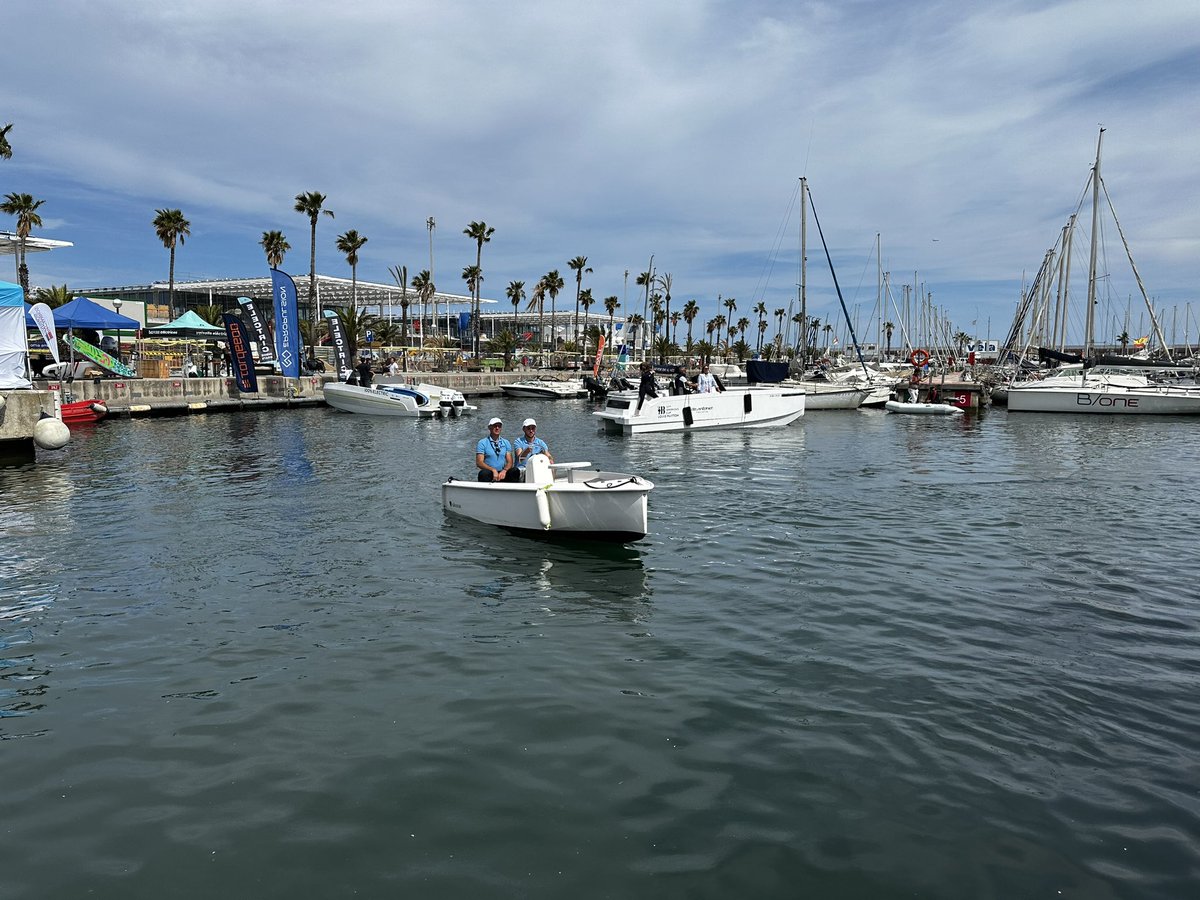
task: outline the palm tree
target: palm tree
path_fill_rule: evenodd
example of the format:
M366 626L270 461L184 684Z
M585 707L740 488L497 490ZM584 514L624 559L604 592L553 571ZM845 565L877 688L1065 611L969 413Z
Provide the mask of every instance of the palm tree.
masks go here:
M805 346L807 351L810 346L815 350L816 338L821 323L819 318L815 317L809 320L809 331L806 337L807 342Z
M356 230L351 229L336 238L336 248L345 255L352 272L352 296L351 309L356 316L358 314L356 270L359 259L358 252L369 239L359 234Z
M349 352L351 359L356 358L359 344L365 340L366 331L375 329L377 320L375 316L365 311L361 311L353 307L337 309L336 314L341 321L349 344Z
M263 231L260 245L265 253L269 268L278 268L282 265L285 255L291 248L283 233L279 230Z
M317 307L315 279L315 261L316 229L318 220L321 214L334 218L334 212L322 208L327 196L315 191L295 195L294 211L308 216L310 220L311 231L310 248L310 280L308 302L314 328L318 327L320 320L319 311Z
M484 279L481 268L477 265L463 267L461 276L466 283L472 297L477 297ZM478 323L476 319L471 330L471 339L473 346L473 355L478 357L479 353L478 345L479 333Z
M672 328L671 337L671 341L672 345L677 346L677 327L682 318L682 314L678 309L670 315L669 321Z
M402 294L401 300L402 316L400 339L402 344L407 347L409 342L408 317L409 302L408 297L408 279L406 266L391 266L389 271L397 285L401 288Z
M663 297L665 301L663 321L668 324L671 320L671 299L672 277L670 273L666 273L655 280L658 287L662 288Z
M483 280L481 264L482 245L490 241L491 237L495 230L484 222L472 221L464 230L464 234L476 242L477 246L477 258L475 266L477 277L475 281L475 292L473 296L472 335L473 356L479 357L480 311L480 298L478 292Z
M590 288L581 292L577 299L577 303L582 306L585 319L585 327L582 334L582 352L585 356L588 340L588 335L586 321L586 317L590 308L595 302L592 291ZM578 328L578 313L576 327Z
M756 350L761 353L763 340L768 324L764 318L759 318L757 323L758 337L756 346Z
M158 209L152 223L158 237L170 252L169 271L169 304L170 314L173 319L176 314L174 303L174 275L176 244L183 246L185 237L190 235L190 223L179 209Z
M576 340L578 340L579 332L579 314L581 287L582 276L585 272L592 273L593 269L587 266L588 257L584 256L578 256L568 261L568 267L576 272L576 301L573 334Z
M726 298L723 302L724 307L728 310L729 314L728 319L731 324L733 323L733 313L737 307L737 303L736 299L731 297L732 298Z
M12 150L7 136L9 132L13 127L13 123L8 123L0 128L0 158L7 159L11 159L12 154Z
M17 234L19 241L17 262L18 279L27 296L29 292L28 270L25 262L27 238L33 227L41 227L43 223L37 211L44 201L34 199L29 193L11 193L6 195L4 204L0 204L0 212L17 217Z
M759 322L758 328L759 336L756 349L761 352L762 346L762 340L766 330L764 323L767 308L765 302L761 301L753 307L752 311L757 315Z
M62 286L52 286L49 288L40 288L36 291L35 298L35 302L45 303L51 309L56 308L70 301L73 297L67 285L63 284Z
M777 319L777 334L775 343L780 353L782 352L783 334L783 323L787 311L783 308L778 308L774 310L774 314Z
M503 364L506 371L511 370L511 364L512 354L517 346L518 342L515 332L505 329L493 335L489 348L491 352L499 351L503 353Z
M543 277L545 293L549 295L551 300L552 312L551 316L552 322L552 330L554 330L554 339L552 342L552 352L557 346L557 332L555 329L556 307L555 302L557 296L564 286L564 281L557 270L552 270Z
M639 342L642 336L641 331L645 323L643 315L635 313L629 317L628 322L630 327L630 331L636 333ZM632 360L632 346L630 352Z
M1117 337L1116 339L1120 345L1122 354L1126 354L1128 345L1130 341L1130 334L1126 331L1122 331Z
M791 317L791 322L797 326L797 338L793 353L798 355L804 338L803 329L804 315L801 313L796 313Z
M830 333L833 328L832 324L827 323L821 328L825 333L826 347L827 352L830 345Z
M544 298L546 290L545 279L545 275L535 284L527 311L536 309L538 313L539 351L539 355L544 358L545 343L544 336L543 316L544 312Z
M609 340L615 343L614 322L615 311L620 307L620 303L619 298L615 295L611 295L603 300L603 304L605 309L609 316L609 327L608 332Z
M514 315L512 332L514 339L517 334L517 312L519 304L525 297L525 281L514 280L510 282L506 290L506 295L514 307Z
M891 343L895 325L889 321L883 323L883 325L886 341L886 351L889 359L891 355Z
M702 340L695 343L695 350L700 359L702 365L707 363L714 353L714 347L710 341Z
M196 314L206 322L211 325L221 325L222 321L223 308L215 303L196 307Z
M646 271L641 273L636 277L635 282L638 286L644 287L645 293L643 311L642 317L644 322L645 317L649 315L649 301L652 278L652 271ZM639 342L643 344L643 362L645 358L645 342L639 332Z
M699 311L699 306L693 298L685 303L683 309L683 318L687 325L687 348L690 353L693 345L692 334L693 321L697 318Z
M720 348L721 342L721 332L726 324L726 318L723 314L719 314L714 318L713 323L715 328L717 340L716 341L716 346Z
M427 305L430 299L436 296L436 289L429 270L423 270L412 278L410 285L416 290L421 303L421 323L419 329L421 333L421 345L425 346L425 327L424 322L427 312Z

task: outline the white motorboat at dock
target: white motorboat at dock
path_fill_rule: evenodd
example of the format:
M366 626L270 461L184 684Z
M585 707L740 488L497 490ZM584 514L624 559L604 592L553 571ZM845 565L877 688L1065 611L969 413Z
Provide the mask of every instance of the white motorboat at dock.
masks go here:
M518 399L580 399L588 396L588 391L581 378L566 380L550 378L536 378L500 385L501 392L507 397Z
M655 485L641 476L598 471L588 462L550 464L543 455L530 458L524 482L512 483L449 479L442 486L443 506L445 511L484 523L531 535L624 542L640 540L647 534L647 497Z
M712 393L692 393L646 398L639 412L637 391L610 392L606 398L604 408L592 414L602 420L606 431L627 434L697 430L719 428L757 428L789 425L804 414L806 395L804 391L777 385L732 388Z
M424 383L410 384L378 384L367 387L332 382L324 384L323 393L327 404L342 411L360 414L423 418L454 418L473 412L478 408L466 403L463 394L453 389Z

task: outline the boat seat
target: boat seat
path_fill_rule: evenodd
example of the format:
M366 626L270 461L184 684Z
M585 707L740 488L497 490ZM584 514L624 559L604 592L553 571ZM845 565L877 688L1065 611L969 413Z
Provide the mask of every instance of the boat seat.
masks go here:
M544 454L539 453L531 457L525 468L525 482L531 484L549 484L554 480L552 467Z

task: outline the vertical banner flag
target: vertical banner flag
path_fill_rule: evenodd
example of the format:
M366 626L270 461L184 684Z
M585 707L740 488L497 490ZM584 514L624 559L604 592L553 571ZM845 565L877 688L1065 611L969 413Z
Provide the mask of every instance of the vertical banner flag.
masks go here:
M593 376L598 378L601 365L603 351L605 346L605 336L600 334L598 342L593 369Z
M335 367L339 380L344 379L351 370L350 367L349 348L341 321L334 310L327 309L323 311L329 331L330 340L333 345L335 358Z
M258 388L247 328L244 322L238 317L230 313L224 313L222 317L226 331L231 360L231 368L238 390L242 392L257 392Z
M30 308L29 314L35 323L56 363L60 363L60 357L52 311L46 303L37 303Z
M272 339L264 321L260 316L250 297L238 297L237 301L247 319L258 346L260 360L265 363L274 362L276 358Z
M297 293L296 285L290 276L278 269L272 268L271 272L273 291L277 356L283 377L298 378L300 375L300 342Z

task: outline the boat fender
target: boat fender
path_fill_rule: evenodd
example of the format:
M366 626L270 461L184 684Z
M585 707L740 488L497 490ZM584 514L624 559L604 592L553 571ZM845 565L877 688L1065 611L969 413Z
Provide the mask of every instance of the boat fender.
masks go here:
M62 449L70 440L70 430L61 420L43 413L41 418L35 423L33 433L34 443L40 448L50 450Z
M930 353L924 349L918 348L911 353L909 359L910 363L915 367L922 367L931 360Z
M747 392L743 397L744 412L749 415L752 411L752 400L751 395Z
M549 484L547 486L540 488L536 491L536 503L539 522L541 526L545 531L551 529L551 518L549 505L548 492Z
M683 419L685 426L690 427L693 425L693 414L690 405L683 407Z

